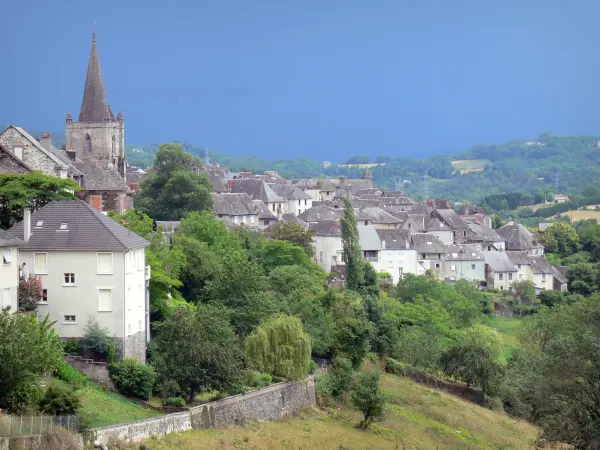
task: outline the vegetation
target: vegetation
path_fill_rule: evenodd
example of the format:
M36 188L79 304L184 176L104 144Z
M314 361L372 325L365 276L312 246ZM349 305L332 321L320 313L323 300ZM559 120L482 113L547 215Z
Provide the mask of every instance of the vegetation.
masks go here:
M137 397L141 399L148 400L151 396L156 378L156 373L153 367L141 363L134 358L126 358L122 361L111 363L108 368L111 379L122 394Z
M70 387L58 382L52 382L48 387L40 404L40 409L43 413L51 415L71 415L77 413L81 403L79 398Z
M369 428L374 421L380 420L383 416L384 406L385 402L381 393L379 384L380 374L377 370L358 374L352 387L351 396L352 404L364 415L358 426L363 429Z
M300 225L294 222L277 222L272 225L273 231L270 232L270 238L277 240L286 241L303 248L308 256L312 258L314 255L314 246L313 244L314 234L313 230L306 230Z
M364 261L359 242L359 236L354 209L348 198L344 198L344 211L341 220L342 241L343 251L343 259L346 266L346 278L348 289L357 290L360 285L364 282Z
M43 297L43 288L41 279L31 274L27 280L20 280L18 287L18 291L17 295L18 299L18 310L23 313L35 311L39 302L41 302Z
M103 355L107 354L109 347L112 343L112 340L108 328L102 328L96 319L92 316L90 316L84 330L84 335L81 340L81 344L83 347Z

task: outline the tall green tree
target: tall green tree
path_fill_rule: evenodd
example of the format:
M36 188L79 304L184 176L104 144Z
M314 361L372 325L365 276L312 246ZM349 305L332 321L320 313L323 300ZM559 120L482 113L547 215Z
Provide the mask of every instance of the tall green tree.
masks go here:
M380 379L380 372L376 371L358 373L351 392L351 399L352 403L357 409L363 413L363 418L359 424L359 428L366 429L374 422L382 418L384 411L385 401L381 392L379 381Z
M283 240L302 247L311 259L314 255L314 232L311 230L306 230L300 225L294 222L277 222L273 225L273 229L270 233L269 237L272 239Z
M161 144L155 159L155 169L158 171L142 183L141 189L136 198L136 207L156 220L179 220L190 212L197 211L199 212L212 209L212 186L207 174L202 170L200 160L185 152L181 144L173 143Z
M222 308L206 305L199 305L198 307L184 306L179 307L162 322L156 324L156 336L152 343L151 352L153 364L156 368L159 381L163 383L170 380L176 381L192 402L196 394L214 389L221 391L235 391L239 385L242 366L242 354L238 339L230 325L227 311Z
M245 344L246 359L250 367L289 379L304 379L308 374L311 351L310 339L304 330L300 319L292 316L278 315L267 320L254 330L247 338Z
M0 227L9 228L15 223L23 219L23 208L29 208L32 212L52 201L59 200L76 200L74 193L82 188L71 179L63 179L46 175L40 172L33 172L24 174L0 174Z
M341 220L342 241L343 251L343 259L346 265L347 275L346 274L347 287L353 290L357 290L364 281L365 271L364 267L365 263L359 241L359 233L353 206L348 198L344 198L344 211Z

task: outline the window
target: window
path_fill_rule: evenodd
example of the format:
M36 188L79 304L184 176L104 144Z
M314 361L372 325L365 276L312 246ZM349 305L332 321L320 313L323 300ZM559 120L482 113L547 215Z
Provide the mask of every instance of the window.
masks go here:
M59 230L63 231L67 230L68 232L68 222L64 222L62 223L61 224Z
M74 315L64 315L63 318L63 323L68 323L72 324L76 323L76 316Z
M113 274L113 253L97 253L97 274Z
M276 211L276 205L274 204L272 204L272 210L275 211Z
M522 269L522 265L520 264L517 265L518 270L521 270Z
M476 269L476 265L474 264L472 264L471 267L472 270L475 270Z
M9 249L3 249L3 264L8 265L10 265L12 261L12 257L11 250Z
M63 276L63 286L74 286L75 284L75 274L73 273L64 273Z
M48 291L47 289L43 289L42 292L42 298L41 302L43 303L47 303L48 301Z
M364 221L364 225L367 226L368 226L368 221Z
M542 274L542 281L544 281L545 283L546 279L546 274Z
M34 273L37 274L47 274L47 254L45 253L34 253Z
M128 334L130 335L132 331L132 329L131 324L128 324Z
M451 264L451 271L456 271L456 266L455 264Z
M269 226L269 220L267 219L265 220L263 220L263 226Z
M304 200L304 204L306 207L307 203L307 199Z
M43 226L44 220L38 220L36 223L35 227L37 228L41 228Z
M299 207L301 205L301 201L299 198L298 203Z
M320 252L319 262L322 263L323 261L323 252Z
M112 288L98 288L98 311L108 312L112 311Z
M463 231L463 236L466 237L467 235L467 231Z
M499 280L503 280L503 275L501 272L499 275L498 273L498 278Z
M508 279L510 282L513 278L513 275L514 274L510 273L508 275Z
M439 268L438 269L440 268L440 263L435 263L435 268Z

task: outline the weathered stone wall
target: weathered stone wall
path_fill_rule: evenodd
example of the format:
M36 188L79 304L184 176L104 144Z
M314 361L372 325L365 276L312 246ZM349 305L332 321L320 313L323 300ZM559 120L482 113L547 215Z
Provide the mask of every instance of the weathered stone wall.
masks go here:
M213 427L223 427L242 424L250 419L269 420L275 420L298 411L315 403L315 388L314 379L311 375L307 380L299 382L288 382L278 383L256 391L231 397L218 401L192 408L188 411L170 414L165 416L112 426L91 429L85 436L86 443L97 439L104 443L111 443L119 440L132 443L139 442L152 437L157 437L172 433L181 432L193 429L201 429Z
M88 190L84 190L82 191L76 192L76 196L94 208L98 207L103 211L107 211L112 210L118 213L124 212L131 208L128 207L127 196L125 192L121 191L112 191L108 190L104 191ZM101 200L99 205L95 204L91 196L100 196Z
M133 357L144 363L146 362L146 342L145 331L140 331L136 333L126 337L124 345L124 357Z
M116 391L115 387L110 378L106 362L99 362L78 356L66 355L65 359L68 363L80 372L87 376L91 380L97 383Z
M8 128L5 132L0 135L0 144L9 151L13 151L14 147L19 147L23 149L23 162L34 170L38 170L48 175L59 176L60 172L55 161L40 150L32 143L23 137L18 131L13 128Z
M0 437L0 450L37 450L45 448L44 436L30 436L28 437ZM80 448L83 449L83 440L80 435L76 435L75 438L78 442L80 444Z

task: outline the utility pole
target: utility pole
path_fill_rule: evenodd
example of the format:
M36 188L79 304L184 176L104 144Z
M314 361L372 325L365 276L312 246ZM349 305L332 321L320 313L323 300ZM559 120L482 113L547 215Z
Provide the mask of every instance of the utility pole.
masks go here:
M393 178L394 180L395 189L396 191L400 191L403 186L403 181L401 176L398 176Z

